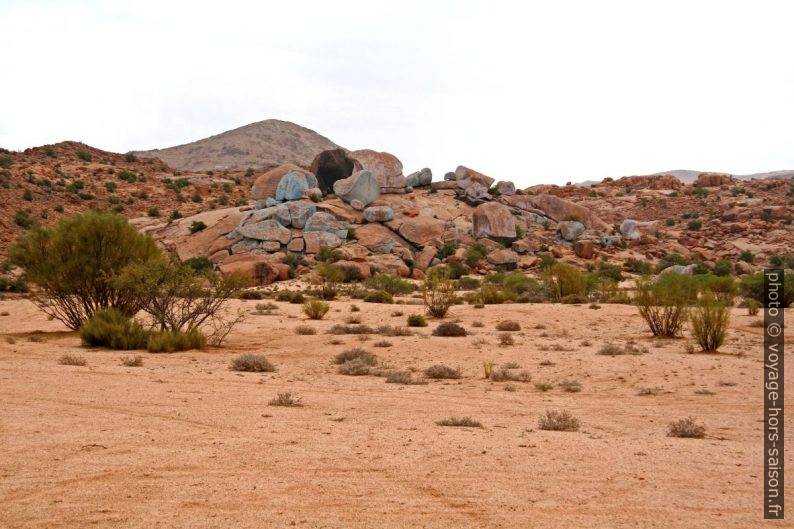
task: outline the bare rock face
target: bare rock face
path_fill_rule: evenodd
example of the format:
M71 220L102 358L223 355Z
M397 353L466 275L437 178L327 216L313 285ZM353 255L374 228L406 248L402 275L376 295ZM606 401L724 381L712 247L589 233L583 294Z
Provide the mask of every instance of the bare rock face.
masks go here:
M270 197L275 199L278 186L282 178L291 171L304 172L301 168L291 163L287 163L279 166L259 176L255 181L252 187L252 197L256 202L263 202Z
M747 275L752 274L756 271L752 264L748 263L744 261L737 261L734 266L735 272L740 275Z
M420 247L423 247L429 244L435 239L440 239L444 232L445 227L445 223L438 219L432 217L420 215L414 218L407 219L400 227L398 231L400 235L410 242Z
M494 202L489 202L478 206L473 213L472 220L473 224L472 233L475 238L492 238L502 240L512 240L516 238L516 225L515 218L508 207L500 203Z
M308 254L315 254L319 252L320 248L324 246L331 249L341 246L343 240L336 235L337 234L321 231L305 231L303 236L305 247L305 252Z
M270 284L277 280L279 276L279 270L268 256L247 253L245 254L233 255L223 260L220 265L220 271L225 274L236 273L241 273L249 278L249 286L264 285Z
M403 166L399 159L389 153L376 151L367 149L350 152L349 157L359 163L362 169L370 172L377 178L380 188L380 193L405 193L406 179L403 173Z
M487 255L487 259L491 264L513 268L519 260L519 256L515 251L503 249L505 250L496 250L491 252Z
M640 224L638 221L631 219L625 219L620 226L620 231L623 236L628 239L633 240L639 240L641 237L641 233L639 228Z
M584 259L592 259L595 255L595 250L593 242L589 240L579 240L574 243L574 251L577 256Z
M385 206L374 206L363 210L364 218L369 222L387 222L393 220L395 217L394 212L391 207Z
M708 172L699 174L697 181L700 186L705 187L718 187L727 184L729 184L734 180L730 175L721 173L712 173Z
M248 223L239 228L240 234L247 238L263 241L277 241L282 244L288 244L291 238L290 230L286 228L274 219L268 219L260 222Z
M334 215L324 212L317 212L307 219L304 229L305 231L304 237L308 232L325 232L334 234L341 239L347 238L349 225L347 222L338 220Z
M477 183L489 190L495 180L479 172L464 166L458 166L454 173L455 180L459 188L465 189L473 183Z
M301 199L309 189L317 188L318 183L314 175L306 171L293 169L286 173L279 182L276 189L275 200L280 201L288 201Z
M527 203L544 212L546 216L557 222L561 221L567 218L576 218L589 229L607 230L609 226L590 210L586 207L553 195L545 194L538 195L506 197L505 200L510 204L523 209L532 209L526 207Z
M510 196L515 195L516 191L515 185L509 181L498 181L495 186L497 193L502 196Z
M373 223L364 225L356 229L356 235L359 244L363 246L373 253L380 254L390 254L396 241L395 240L397 236L386 227L380 224Z
M585 226L581 222L575 221L562 221L558 223L557 230L561 238L566 241L571 242L575 240L580 235L585 231Z
M378 179L374 174L367 170L362 170L345 179L337 180L333 185L334 193L350 205L355 201L366 206L375 201L380 195L382 188Z
M339 180L350 177L355 172L361 169L361 165L348 156L345 150L340 148L323 151L316 156L312 162L311 166L311 170L315 175L318 182L319 188L324 195L332 192L334 183Z
M417 187L430 185L432 181L432 170L428 168L424 168L419 171L415 172L411 174L406 177L406 187L416 188Z

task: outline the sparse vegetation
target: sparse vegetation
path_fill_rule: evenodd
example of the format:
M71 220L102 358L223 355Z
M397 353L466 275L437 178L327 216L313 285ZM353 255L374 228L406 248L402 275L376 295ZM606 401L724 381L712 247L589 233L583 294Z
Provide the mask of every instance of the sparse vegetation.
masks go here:
M274 365L262 354L246 353L238 356L231 360L229 367L230 370L244 372L273 372L276 370Z
M407 318L407 325L410 327L425 327L428 325L426 320L424 316L416 314L410 314Z
M706 430L705 426L697 424L696 420L692 417L688 417L672 421L668 426L667 435L671 437L688 438L704 438Z
M581 422L566 410L560 411L547 410L539 419L538 424L538 428L542 430L553 431L560 431L571 432L578 431Z
M441 364L437 364L427 368L424 373L427 378L436 379L458 379L462 377L459 369L452 368Z
M482 428L482 424L480 422L469 417L450 417L445 419L437 421L436 424L440 426L463 427Z
M708 292L699 301L697 305L692 312L691 317L692 336L700 346L703 351L717 351L724 341L728 329L729 311L725 305L716 301L714 297Z
M83 357L76 355L69 354L65 354L60 357L58 361L59 365L78 366L87 366L87 361Z
M687 281L688 277L676 274L664 274L658 281L645 280L638 282L635 302L643 319L645 320L654 336L674 337L679 335L688 316L689 302L693 295L691 284Z
M305 302L302 307L304 314L309 318L315 320L320 320L327 314L330 309L330 304L321 300L314 299Z
M561 381L558 385L563 391L571 393L580 392L582 388L580 383L575 380L566 380Z
M391 370L386 376L386 383L391 383L405 385L422 385L427 384L427 381L422 378L415 377L410 371L404 370Z
M467 335L466 329L454 322L443 322L434 329L432 333L433 336L446 337L459 337Z
M503 320L496 325L496 329L500 331L521 331L521 326L517 321L511 320Z
M295 328L295 330L296 334L301 335L315 335L316 333L316 329L308 325L300 325Z
M268 403L269 406L294 407L302 407L303 405L301 396L294 395L290 392L285 392L281 393L278 393L276 397L270 400Z
M439 271L428 275L422 290L423 301L427 311L432 316L438 318L443 318L454 303L455 291L454 282L450 279L449 272L445 269L439 269Z

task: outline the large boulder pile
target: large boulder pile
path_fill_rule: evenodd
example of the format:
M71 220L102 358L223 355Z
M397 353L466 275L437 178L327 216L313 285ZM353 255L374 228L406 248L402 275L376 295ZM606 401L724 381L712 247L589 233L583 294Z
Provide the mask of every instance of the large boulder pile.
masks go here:
M390 153L383 152L379 152L369 149L365 149L351 152L348 156L357 163L364 170L369 172L377 179L381 193L405 193L406 189L406 178L403 174L403 166L399 159Z

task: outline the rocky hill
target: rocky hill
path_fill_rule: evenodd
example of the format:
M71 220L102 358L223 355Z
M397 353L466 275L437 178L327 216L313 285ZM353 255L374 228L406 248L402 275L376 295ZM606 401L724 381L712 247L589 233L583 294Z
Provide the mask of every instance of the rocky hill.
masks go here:
M182 170L200 171L205 170L244 170L248 168L270 168L287 163L308 167L316 155L322 151L338 148L332 141L310 129L285 121L270 119L254 123L186 144L167 148L133 152L136 156L155 157L172 167Z
M34 223L51 225L64 216L95 209L118 212L129 217L151 216L166 219L175 216L187 216L214 207L248 204L248 190L260 171L196 172L180 172L169 167L158 159L108 152L75 142L63 142L57 144L31 148L21 152L0 151L0 256L5 256L11 241Z
M589 187L545 185L523 189L462 166L435 180L429 168L404 176L401 161L392 154L369 150L349 151L339 148L323 151L300 165L287 163L272 169L191 172L172 169L159 159L105 152L73 141L0 154L0 254L6 255L9 243L33 223L52 224L63 216L92 209L111 211L128 216L140 229L154 236L165 248L181 258L206 257L221 271L244 271L256 285L311 272L318 262L330 257L364 277L379 271L420 279L433 264L453 263L459 273L485 273L502 268L539 272L542 265L555 258L590 270L611 263L631 274L676 256L675 263L713 266L726 259L735 274L747 274L765 266L774 255L790 255L794 239L794 186L788 178L743 181L721 173L699 173L695 184L685 184L671 174L606 179Z

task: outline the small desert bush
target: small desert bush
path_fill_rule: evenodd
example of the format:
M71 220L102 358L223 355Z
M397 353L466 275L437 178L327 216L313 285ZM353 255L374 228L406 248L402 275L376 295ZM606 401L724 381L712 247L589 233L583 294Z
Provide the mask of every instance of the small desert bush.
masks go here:
M268 405L272 406L293 407L299 407L303 406L302 402L302 398L293 394L289 392L285 392L281 393L278 393L277 397L276 397L269 401Z
M390 347L394 344L386 340L380 340L373 343L373 347L384 348Z
M440 426L463 427L471 427L482 428L482 424L480 422L469 417L450 417L436 422L436 424Z
M296 334L301 335L312 335L316 334L316 329L308 325L300 325L295 328L295 330Z
M121 358L121 365L128 367L139 367L143 366L143 357L139 355L134 356L126 356Z
M679 335L688 316L689 304L692 297L692 285L689 281L690 277L678 274L669 273L661 276L658 281L645 280L638 282L635 302L641 316L646 322L654 336L674 337Z
M531 376L529 372L525 371L515 371L504 366L499 368L492 368L489 373L488 377L491 381L498 382L510 381L519 382L531 382Z
M340 365L354 360L358 360L370 366L376 365L377 361L377 356L361 348L354 348L337 354L334 358L334 363Z
M393 370L388 373L386 377L386 383L390 383L406 385L422 385L427 384L427 381L421 378L414 377L414 375L409 371L405 370L403 371Z
M327 314L330 309L330 305L324 301L315 299L304 302L302 309L304 313L309 319L320 320Z
M744 303L748 311L748 315L752 316L756 316L759 312L760 306L761 308L761 303L760 303L754 299L747 299Z
M517 321L511 320L500 321L496 326L496 329L500 331L521 331L521 326Z
M357 315L350 315L352 316L348 316L345 320L345 323L350 324L360 324L362 320L361 316Z
M335 324L330 328L329 333L331 334L342 335L349 334L356 335L373 334L375 331L370 327L366 325L349 325Z
M389 293L383 290L374 290L376 291L369 292L363 299L364 302L370 303L374 303L389 304L393 303L393 296Z
M437 364L427 368L424 373L427 378L436 379L458 379L462 377L459 369L455 369L441 364Z
M545 392L549 391L554 388L554 384L549 382L538 382L533 386L540 391Z
M628 341L623 347L612 343L607 343L602 346L596 354L609 356L628 355L636 355L645 354L648 352L647 348L638 345L632 341Z
M638 396L652 396L657 395L661 392L659 388L642 387L639 387L636 394Z
M716 351L723 343L727 333L729 317L729 309L724 305L715 300L713 296L707 293L702 298L692 312L691 317L692 335L703 351Z
M384 291L392 295L404 294L408 294L416 290L416 286L412 283L394 275L384 274L377 274L366 279L364 284L369 288Z
M373 366L360 358L350 360L346 361L337 367L340 374L352 376L361 376L370 374Z
M245 300L261 300L263 297L260 291L252 290L246 290L240 293L240 299Z
M122 350L142 349L146 347L150 334L138 323L114 308L96 310L91 317L79 330L80 337L83 344L90 347L106 347L111 349Z
M417 314L410 314L407 318L407 325L410 327L427 327L427 322L424 316Z
M558 411L548 410L539 419L538 424L538 428L542 430L553 431L566 431L570 432L578 430L581 422L566 410L562 411Z
M410 330L406 328L388 325L382 325L378 326L375 332L380 335L393 337L397 337L412 336L413 334Z
M245 353L238 356L231 360L229 367L229 370L245 372L273 372L276 370L274 365L262 354Z
M580 392L582 388L580 383L575 380L563 380L558 384L561 389L566 392L572 393L576 392Z
M557 263L546 269L543 275L543 280L548 293L551 298L559 301L573 295L583 297L587 294L588 286L587 276L572 266L564 263Z
M434 329L432 333L433 336L446 337L459 337L468 335L465 328L453 322L443 322Z
M502 346L511 346L516 344L515 339L511 334L507 333L501 333L499 337L499 344Z
M147 342L147 351L155 353L168 353L193 349L201 349L205 347L207 342L206 338L199 330L195 329L187 332L177 330L169 331L160 331L151 333Z
M443 318L454 303L455 299L455 287L453 282L450 278L449 272L445 269L439 269L435 273L429 274L422 289L422 295L424 304L429 315L439 318Z
M688 438L701 438L705 437L705 426L697 424L693 416L673 421L668 425L667 435L671 437Z
M75 355L67 354L60 357L58 361L59 365L80 366L87 366L87 361L83 357Z

